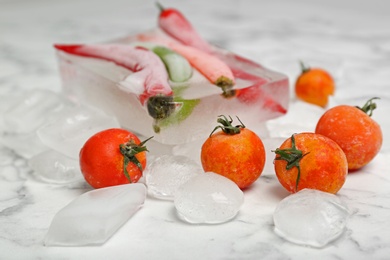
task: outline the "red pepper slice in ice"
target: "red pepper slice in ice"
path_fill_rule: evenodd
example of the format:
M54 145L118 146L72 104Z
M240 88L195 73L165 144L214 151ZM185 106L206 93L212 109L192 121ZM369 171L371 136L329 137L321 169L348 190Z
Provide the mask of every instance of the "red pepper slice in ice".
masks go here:
M164 65L159 57L147 49L140 47L134 47L126 45L116 44L74 45L60 45L56 44L55 48L74 55L101 59L113 62L118 65L126 68L137 74L138 78L144 80L143 89L129 89L127 90L137 94L152 96L159 94L168 95L172 95L172 90L168 82L168 75Z
M170 36L178 40L185 45L191 46L203 51L210 53L212 50L210 46L197 32L190 23L181 12L176 9L172 8L164 8L159 4L157 4L160 9L160 16L159 14L158 24L161 29ZM180 38L176 37L180 34Z
M157 4L160 9L160 13L158 21L159 28L160 28L166 33L173 38L177 40L183 44L196 48L208 53L213 53L213 48L207 41L202 38L189 21L180 11L174 8L165 8L159 4ZM250 60L240 56L234 55L237 61L242 62L255 67L260 67L260 65Z
M239 62L243 63L247 66L254 68L260 68L262 66L252 61L237 55L233 55L233 60L228 61L224 59L223 55L219 55L214 52L212 46L208 44L208 42L203 39L181 12L176 9L170 8L164 9L160 7L161 11L159 17L158 24L161 29L167 34L183 44L197 48L205 52L216 55L217 57L226 62L232 71L235 78L252 81L253 85L246 89L242 89L236 92L236 97L243 102L250 102L247 96L252 95L255 88L259 93L256 95L252 96L252 102L256 101L255 97L262 98L266 100L265 104L273 108L277 112L286 113L286 110L283 106L267 95L262 90L259 86L268 82L266 79L257 76L246 72L236 66L234 62Z
M195 68L213 84L219 87L223 90L223 94L226 98L232 96L232 88L235 83L235 79L233 73L229 67L222 61L215 56L209 54L203 51L187 45L177 44L172 42L169 46L178 53L187 59L191 65Z
M223 90L223 96L227 97L231 97L235 92L231 90L235 83L235 78L232 71L229 66L218 57L207 52L205 52L192 46L182 44L169 37L163 37L158 35L142 34L137 34L135 40L143 42L153 42L153 43L168 47L187 59L190 64L196 69L211 83L219 87Z
M175 102L173 102L173 92L168 82L168 75L165 66L159 57L151 51L140 47L134 47L127 45L114 44L78 45L66 45L56 44L55 48L62 51L75 55L106 60L128 69L133 72L128 78L132 78L132 82L122 81L119 86L124 91L133 93L137 95L142 105L147 103L146 107L150 116L156 119L160 119L168 117L176 108ZM138 84L134 84L135 80Z

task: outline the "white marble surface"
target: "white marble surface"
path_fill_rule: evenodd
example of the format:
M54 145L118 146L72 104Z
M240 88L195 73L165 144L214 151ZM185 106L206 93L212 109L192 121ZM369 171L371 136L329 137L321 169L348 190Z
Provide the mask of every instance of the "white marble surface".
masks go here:
M91 247L44 247L42 242L54 215L69 202L88 189L85 185L59 185L43 183L34 178L25 160L10 149L0 146L0 259L304 259L390 259L390 253L390 138L390 121L387 114L390 108L390 4L385 0L362 1L310 0L246 1L194 1L164 0L161 4L180 8L206 39L288 75L293 83L299 72L298 59L326 68L335 76L337 86L336 95L332 103L361 104L371 96L381 96L373 118L381 124L384 135L384 144L380 153L370 165L350 175L338 195L347 203L352 213L347 224L347 230L341 238L323 249L317 249L295 245L281 239L273 231L272 213L279 201L287 195L269 166L251 189L245 191L245 202L239 215L231 222L219 225L189 225L178 220L171 202L148 199L144 207L103 246ZM56 42L91 42L104 41L155 27L157 11L153 1L130 0L92 1L0 0L0 112L9 95L36 88L60 91L61 87L52 44ZM284 137L301 130L312 130L322 109L304 106L292 97L290 112L285 117L269 123L273 137ZM293 122L299 113L308 113L298 122Z

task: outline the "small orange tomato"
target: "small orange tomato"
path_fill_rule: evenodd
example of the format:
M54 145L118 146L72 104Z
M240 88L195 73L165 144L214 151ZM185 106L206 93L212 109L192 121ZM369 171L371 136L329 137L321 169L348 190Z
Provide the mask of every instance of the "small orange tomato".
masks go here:
M345 182L348 173L346 156L340 147L332 140L322 135L307 132L292 135L292 137L285 140L279 148L275 150L276 156L274 161L274 165L277 178L284 188L290 192L293 193L306 188L315 189L334 194L338 192Z
M257 180L262 173L265 163L265 153L264 146L260 138L255 133L248 129L243 124L236 126L231 126L232 120L229 121L225 116L221 116L218 121L222 126L217 126L204 143L201 149L201 161L203 168L206 172L210 171L219 174L228 178L237 184L239 188L243 189L249 186ZM214 133L220 127L222 131Z
M302 72L298 78L295 84L295 93L298 98L308 103L314 104L325 108L328 103L329 96L334 94L335 90L335 84L333 79L331 75L326 71L322 69L318 68L306 68L301 62L302 68Z
M136 135L124 129L114 128L101 131L89 138L81 149L79 159L81 171L86 181L94 188L99 188L123 184L138 182L146 165L146 154L147 148L143 146L148 139L142 142L139 139Z
M376 107L376 104L372 102L372 98L361 108L345 105L336 106L326 111L318 121L315 132L326 136L337 142L347 156L349 170L356 170L368 164L378 153L382 145L383 139L382 132L379 124L371 118L372 112Z

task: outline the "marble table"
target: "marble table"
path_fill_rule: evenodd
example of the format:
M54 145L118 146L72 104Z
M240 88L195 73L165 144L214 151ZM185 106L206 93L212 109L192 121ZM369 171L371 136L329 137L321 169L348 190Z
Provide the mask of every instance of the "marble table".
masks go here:
M303 60L314 66L320 66L330 71L336 80L337 90L331 104L361 104L370 97L379 96L378 108L372 117L382 125L384 140L381 152L368 166L349 175L345 184L338 194L347 204L351 211L345 234L329 245L320 249L295 245L284 240L274 233L272 214L279 201L288 195L278 182L269 165L253 187L245 191L245 202L238 216L230 222L218 225L191 225L178 220L171 202L148 198L143 208L104 245L85 247L44 247L43 240L53 216L68 203L88 189L85 185L58 185L42 182L33 177L26 159L4 146L0 145L0 259L304 259L390 259L390 129L390 121L387 114L390 110L390 27L389 4L386 0L357 1L315 0L242 1L238 0L191 1L165 0L162 5L176 7L186 14L202 35L212 42L288 75L292 86L300 70L298 61ZM34 89L62 90L52 43L96 42L109 40L155 27L157 11L153 1L129 0L94 1L90 0L49 1L45 0L21 1L0 1L0 112L11 94ZM304 106L291 94L291 109L285 117L269 122L271 137L287 137L294 131L312 131L318 117L324 110L313 106Z

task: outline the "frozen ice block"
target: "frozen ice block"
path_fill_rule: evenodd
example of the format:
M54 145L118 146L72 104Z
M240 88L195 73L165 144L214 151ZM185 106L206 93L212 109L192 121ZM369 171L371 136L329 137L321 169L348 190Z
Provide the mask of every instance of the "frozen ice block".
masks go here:
M45 246L72 246L99 245L103 244L143 206L146 195L146 188L143 184L137 183L122 185L93 190L83 194L74 200L62 209L55 215L47 233L44 242Z
M188 81L179 83L170 81L168 82L174 94L166 99L149 97L148 101L144 102L137 91L132 92L131 89L139 90L147 82L140 79L135 72L105 58L98 58L105 55L95 54L92 58L85 55L75 55L63 50L57 50L58 58L64 91L74 100L95 106L116 117L121 126L144 136L154 136L154 140L167 144L179 144L207 138L210 132L215 126L217 117L222 114L234 116L238 116L246 126L255 129L263 129L264 121L277 117L286 113L289 100L289 89L288 78L284 74L272 71L262 66L223 49L213 46L213 54L231 67L236 76L231 97L225 97L221 88L211 83L198 71L194 68L192 76ZM167 37L161 30L156 29L148 32L127 37L108 43L135 46L141 38ZM162 118L155 118L156 110L170 111Z

